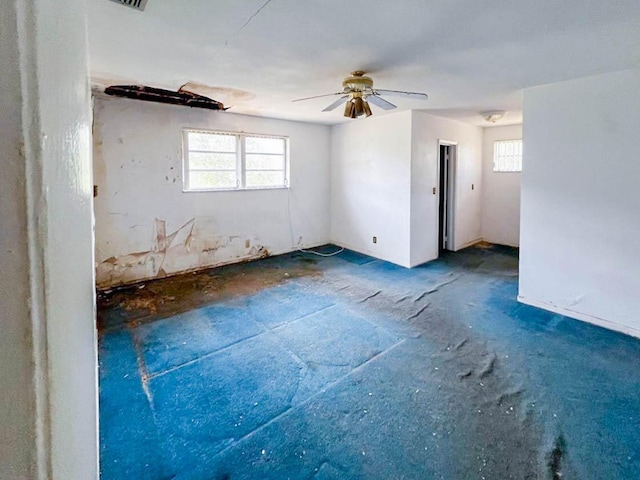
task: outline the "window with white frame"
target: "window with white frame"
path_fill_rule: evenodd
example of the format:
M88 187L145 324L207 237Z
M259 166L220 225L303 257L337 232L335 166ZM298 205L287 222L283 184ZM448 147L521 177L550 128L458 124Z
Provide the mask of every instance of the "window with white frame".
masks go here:
M184 149L184 191L263 189L288 187L288 139L284 137L250 134L185 129L183 133Z
M494 172L522 172L522 139L512 140L494 141Z

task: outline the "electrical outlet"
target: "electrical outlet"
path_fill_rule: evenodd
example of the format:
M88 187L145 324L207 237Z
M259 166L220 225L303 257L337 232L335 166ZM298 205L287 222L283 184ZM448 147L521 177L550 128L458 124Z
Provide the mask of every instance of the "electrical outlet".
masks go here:
M372 240L375 245L377 242L377 237L375 236L373 236Z
M247 239L245 241L245 248L248 249L250 248L250 241L251 240Z

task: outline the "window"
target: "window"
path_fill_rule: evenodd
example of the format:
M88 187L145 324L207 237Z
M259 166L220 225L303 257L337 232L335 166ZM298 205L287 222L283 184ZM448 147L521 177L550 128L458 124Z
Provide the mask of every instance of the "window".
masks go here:
M498 141L494 142L494 172L522 172L522 140L507 140L505 141Z
M288 184L288 139L284 137L185 129L183 133L184 149L184 191L265 189L272 188L286 188Z

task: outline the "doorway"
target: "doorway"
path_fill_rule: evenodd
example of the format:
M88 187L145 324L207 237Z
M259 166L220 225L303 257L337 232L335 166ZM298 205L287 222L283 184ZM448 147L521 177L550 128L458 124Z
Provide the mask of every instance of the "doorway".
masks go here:
M446 250L454 250L453 233L453 216L454 210L453 206L455 189L454 188L457 145L453 142L439 141L439 162L438 166L439 178L438 237L438 254L440 255Z

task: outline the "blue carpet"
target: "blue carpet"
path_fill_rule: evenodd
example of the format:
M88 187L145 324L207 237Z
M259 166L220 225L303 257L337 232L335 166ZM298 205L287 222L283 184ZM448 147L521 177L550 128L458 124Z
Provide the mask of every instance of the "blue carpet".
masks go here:
M137 340L142 344L148 374L155 374L199 358L205 355L263 332L264 328L254 320L252 316L243 309L214 305L142 325L134 331Z
M99 354L100 384L100 423L101 468L103 478L166 479L174 477L168 465L168 459L160 449L160 439L154 422L151 405L143 389L135 351L130 334L126 331L117 331L101 337Z
M640 340L517 303L517 250L501 247L467 249L413 269L405 269L349 251L323 258L300 252L217 270L211 276L223 286L228 275L241 273L248 283L265 286L160 318L151 308L126 310L117 301L100 313L109 320L100 335L100 401L101 479L241 479L580 479L630 480L640 478ZM261 281L266 272L277 272L277 284ZM162 292L162 281L153 284L153 292Z
M153 378L150 383L161 435L172 455L173 464L179 466L180 478L198 478L200 472L214 467L217 454L271 419L289 409L294 402L301 377L305 374L306 367L294 358L269 335L263 335L232 346L198 362Z
M332 300L326 296L319 294L309 287L304 288L294 283L288 283L273 288L267 289L247 299L246 306L246 311L268 328L272 328L312 313L332 305Z

